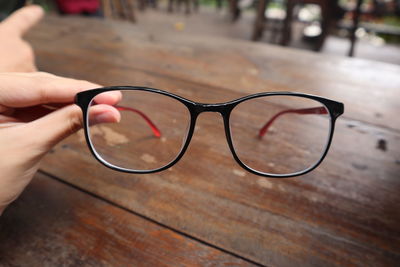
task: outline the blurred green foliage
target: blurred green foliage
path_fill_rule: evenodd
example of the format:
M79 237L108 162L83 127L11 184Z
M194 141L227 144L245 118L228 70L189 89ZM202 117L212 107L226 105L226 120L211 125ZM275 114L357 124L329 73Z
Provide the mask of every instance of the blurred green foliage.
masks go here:
M26 1L32 4L37 4L42 6L46 12L48 12L56 10L55 3L55 1L53 0L33 0L29 1L30 0Z
M21 6L25 3L30 4L37 4L42 6L46 12L53 11L55 10L55 1L51 0L25 0L27 1L19 0L0 0L0 13L2 17L4 17L8 15L17 8Z
M387 16L383 18L383 23L389 25L395 26L399 26L400 28L400 17L398 16Z
M382 23L388 25L395 26L400 28L400 17L398 16L386 16L382 18ZM396 35L386 34L379 34L379 36L383 38L386 42L400 44L400 36Z

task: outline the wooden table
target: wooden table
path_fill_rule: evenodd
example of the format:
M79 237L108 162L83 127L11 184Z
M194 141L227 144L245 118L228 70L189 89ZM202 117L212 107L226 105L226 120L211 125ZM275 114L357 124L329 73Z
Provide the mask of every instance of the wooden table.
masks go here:
M116 172L103 167L91 155L80 133L59 144L44 160L41 170L28 188L16 202L8 208L0 219L0 263L7 266L113 265L176 266L249 266L256 265L289 266L394 266L400 262L400 126L398 115L400 108L400 67L371 61L333 57L243 41L234 41L216 37L194 36L151 29L145 31L138 25L77 18L61 18L49 17L27 37L37 51L39 69L57 74L95 81L104 85L140 85L164 89L199 102L220 102L261 91L296 91L321 95L346 103L346 113L338 120L332 148L322 165L314 171L301 177L289 179L267 179L247 173L234 162L226 144L221 118L213 113L201 114L190 148L181 161L170 170L150 175L135 175Z

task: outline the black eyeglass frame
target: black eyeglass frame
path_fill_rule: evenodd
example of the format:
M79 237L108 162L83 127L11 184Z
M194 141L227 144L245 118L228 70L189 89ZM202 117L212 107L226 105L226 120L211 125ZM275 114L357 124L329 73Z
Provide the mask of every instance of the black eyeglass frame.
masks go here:
M208 104L195 102L163 90L145 87L135 86L114 86L108 87L93 89L78 93L75 98L75 102L81 109L83 114L85 138L91 152L96 159L105 166L114 170L128 173L145 174L159 172L169 168L178 162L182 158L188 147L193 135L197 118L202 112L219 112L223 118L225 133L229 148L236 162L243 168L251 173L261 176L272 178L287 178L305 174L315 169L324 159L330 147L332 140L335 126L335 122L338 117L344 113L344 107L343 103L314 95L291 92L268 92L258 93L242 97L238 99L222 103ZM131 90L144 91L161 94L172 98L184 104L188 109L190 116L189 128L185 140L179 153L174 160L162 167L151 170L135 170L116 166L103 159L96 151L91 141L89 134L89 124L88 111L92 100L97 95L111 91L129 91ZM327 108L330 118L330 131L327 143L320 159L312 166L304 170L288 174L276 174L261 172L251 168L243 163L236 154L231 135L230 126L230 115L233 109L239 104L247 100L268 96L289 96L300 97L314 100L321 103Z

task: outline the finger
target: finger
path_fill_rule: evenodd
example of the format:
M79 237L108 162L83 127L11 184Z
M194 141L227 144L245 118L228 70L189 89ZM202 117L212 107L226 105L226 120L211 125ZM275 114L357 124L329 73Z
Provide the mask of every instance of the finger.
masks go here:
M57 105L51 105L53 106L45 105L36 106L32 107L16 109L14 112L6 117L10 117L11 114L14 121L25 122L30 122L36 120L49 114L60 108L65 107L65 105L57 107ZM97 115L101 115L105 118L109 115L108 113L104 114L98 114L101 113L105 113L109 109L109 105L95 105L90 108L91 124L110 122L115 122L113 120L109 121L106 119L97 118ZM0 124L2 121L1 116L8 115L5 113L0 114ZM109 100L105 97L105 101ZM113 105L113 103L110 104Z
M89 113L89 126L102 123L115 123L120 121L121 119L121 115L119 111L114 107L106 104L100 104L91 107Z
M83 124L82 117L82 113L80 109L77 105L70 105L53 112L39 119L28 124L26 128L33 143L45 152L47 152L50 148L63 139L67 137L81 128ZM90 114L91 122L96 123L107 123L118 122L120 119L120 112L113 107L108 105L96 105L91 110Z
M122 93L119 91L110 91L108 92L99 94L94 97L94 102L97 104L101 104L116 105L122 98Z
M43 9L37 5L32 5L21 8L12 14L5 20L0 24L0 27L4 30L8 31L8 32L17 34L17 35L21 36L27 32L31 28L43 17L44 13Z
M57 103L73 103L75 96L78 92L100 87L99 85L92 83L86 81L60 77L44 73L23 74L19 73L0 73L0 105L13 108L34 106L42 104ZM106 94L101 103L105 103L109 104L116 103L121 100L121 93L117 91L113 91Z

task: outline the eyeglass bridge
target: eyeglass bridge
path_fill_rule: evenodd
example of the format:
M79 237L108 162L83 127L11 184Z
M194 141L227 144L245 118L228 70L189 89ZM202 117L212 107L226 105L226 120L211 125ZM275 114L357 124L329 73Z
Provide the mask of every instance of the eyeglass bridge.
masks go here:
M194 109L198 115L199 114L205 112L217 112L223 114L225 113L228 108L229 110L229 106L224 103L209 104L205 103L201 103L195 102L194 105L195 108Z

